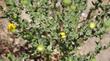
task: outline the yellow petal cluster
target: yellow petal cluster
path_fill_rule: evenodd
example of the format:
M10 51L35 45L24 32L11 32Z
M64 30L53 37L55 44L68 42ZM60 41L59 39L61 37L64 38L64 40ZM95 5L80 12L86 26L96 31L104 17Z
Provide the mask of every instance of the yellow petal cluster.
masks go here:
M16 25L13 23L11 23L9 22L7 27L8 31L12 31L11 32L16 30Z
M97 26L96 25L94 22L91 22L89 25L90 28L93 29Z
M66 38L66 33L64 32L60 32L61 37L62 39Z

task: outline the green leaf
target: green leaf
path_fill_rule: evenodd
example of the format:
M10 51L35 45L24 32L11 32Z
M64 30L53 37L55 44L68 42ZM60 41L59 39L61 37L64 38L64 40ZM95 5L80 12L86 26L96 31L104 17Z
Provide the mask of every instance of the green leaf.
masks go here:
M95 57L90 60L92 61L96 61L96 58Z
M14 0L6 0L6 3L13 6L14 4Z

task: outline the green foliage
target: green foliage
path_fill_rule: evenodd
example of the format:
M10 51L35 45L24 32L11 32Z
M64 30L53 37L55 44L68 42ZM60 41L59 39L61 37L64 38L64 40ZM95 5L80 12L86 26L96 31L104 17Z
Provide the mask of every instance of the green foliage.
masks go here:
M7 57L9 60L10 61L22 61L27 58L27 55L25 54L24 53L21 57L17 58L11 53L9 53L8 52Z
M8 12L5 13L7 17L13 19L10 21L16 22L17 24L17 31L19 32L16 32L18 36L21 36L24 40L28 40L28 42L32 45L33 49L34 52L32 54L36 53L36 47L38 44L42 44L44 45L46 50L44 55L49 54L56 48L60 49L60 50L64 55L61 61L89 61L89 59L85 57L78 57L71 55L69 55L69 51L70 52L76 49L80 44L80 40L87 39L89 37L94 36L98 36L102 35L105 31L105 28L110 28L110 20L103 21L102 16L106 17L106 15L105 13L107 8L104 7L104 11L105 10L100 16L96 16L97 20L95 22L97 27L91 30L89 26L89 23L92 21L87 20L87 22L79 31L77 30L78 22L81 12L85 9L86 5L85 0L64 0L60 3L68 6L61 7L59 8L55 6L55 1L53 0L52 1L50 4L48 0L20 0L20 2L19 3L15 3L15 0L6 0L7 5L9 8ZM26 14L30 15L30 17L32 20L32 22L26 22L29 20L22 20L22 18L20 16L22 10L26 9ZM59 34L62 31L66 33L66 38L64 39L61 38ZM13 58L16 58L13 55L9 54L8 55L8 59L9 57L11 61L17 61L17 60ZM94 58L90 60L93 61L97 61ZM56 47L57 44L60 47ZM18 61L22 61L23 60L19 60ZM23 57L19 58L22 59ZM63 11L62 9L63 7Z
M109 32L110 26L110 19L108 19L104 21L104 26L107 32L108 30Z

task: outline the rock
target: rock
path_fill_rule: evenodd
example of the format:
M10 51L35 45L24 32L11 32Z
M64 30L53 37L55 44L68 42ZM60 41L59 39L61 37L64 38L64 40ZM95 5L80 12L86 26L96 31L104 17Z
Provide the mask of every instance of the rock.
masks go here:
M7 7L5 1L6 0L0 0L0 6L4 9L2 10L7 11Z
M23 20L25 20L30 23L32 20L30 15L26 13L26 9L25 9L21 11L20 18Z
M110 33L106 33L106 35L105 33L100 41L102 47L107 47L109 45L110 41Z
M96 61L110 61L110 46L108 49L104 50L103 50L98 54L96 56Z
M110 0L101 0L103 5L105 5L110 4Z
M7 32L7 26L9 22L9 19L7 18L0 18L0 30Z
M91 52L94 52L96 47L96 41L99 41L101 39L94 37L90 37L92 38L88 38L88 40L84 42L84 44L79 48L78 53L78 54L82 55L86 55Z

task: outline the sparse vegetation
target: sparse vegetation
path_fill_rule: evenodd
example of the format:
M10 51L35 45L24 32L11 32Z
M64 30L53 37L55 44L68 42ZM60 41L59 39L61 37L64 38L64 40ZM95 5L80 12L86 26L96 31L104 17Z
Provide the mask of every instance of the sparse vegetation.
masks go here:
M97 61L98 58L96 58L97 54L100 54L100 51L109 48L109 43L110 41L107 41L108 39L104 42L107 42L104 44L102 40L104 39L104 35L110 35L109 33L110 31L110 1L108 0L1 0L0 3L0 48L0 61ZM89 41L91 42L90 46L88 46ZM86 47L87 47L91 48L87 50ZM93 45L96 46L92 48ZM80 54L80 51L83 51L83 53L81 52ZM93 50L94 51L89 51L89 50ZM84 44L84 48L83 46Z

